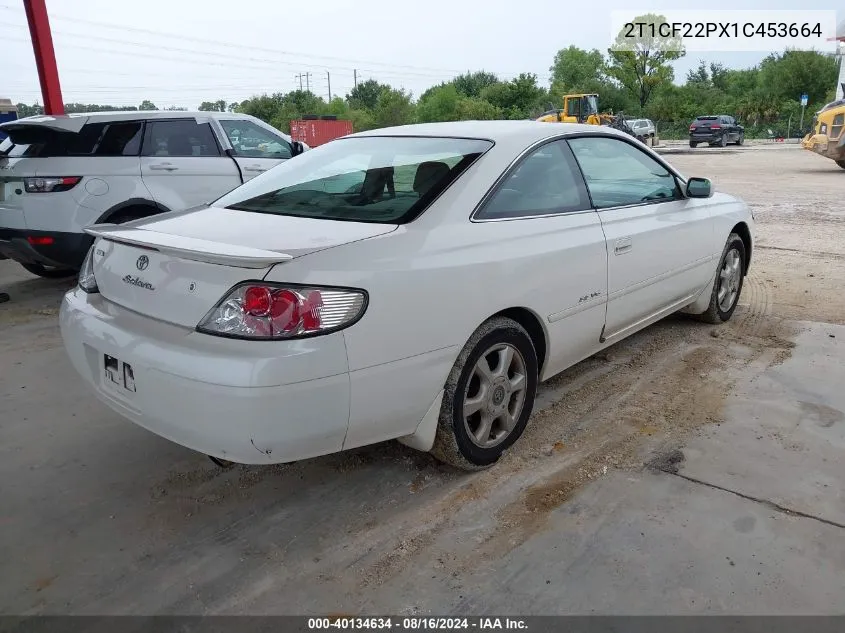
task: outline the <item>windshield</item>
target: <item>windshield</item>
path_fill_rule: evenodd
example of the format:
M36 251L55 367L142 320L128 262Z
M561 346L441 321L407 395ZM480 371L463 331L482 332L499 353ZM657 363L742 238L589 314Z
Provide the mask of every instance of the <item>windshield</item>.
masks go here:
M486 140L431 137L359 137L333 141L290 160L257 177L214 202L213 206L245 211L312 218L393 224L409 222L416 217L477 158L491 147L492 143Z
M586 97L587 104L588 110L585 114L598 114L598 103L596 95L591 95Z

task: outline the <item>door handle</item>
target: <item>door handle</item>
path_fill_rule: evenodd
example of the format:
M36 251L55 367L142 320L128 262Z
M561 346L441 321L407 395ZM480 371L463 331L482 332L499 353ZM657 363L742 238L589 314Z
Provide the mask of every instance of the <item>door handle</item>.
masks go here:
M632 249L632 240L630 237L621 238L615 241L615 255L624 254Z
M265 168L258 166L255 165L251 166L247 166L243 169L246 171L253 172L263 172L267 171L267 168Z
M171 171L178 170L178 167L174 166L169 163L164 163L160 164L153 164L149 166L149 170L158 170Z

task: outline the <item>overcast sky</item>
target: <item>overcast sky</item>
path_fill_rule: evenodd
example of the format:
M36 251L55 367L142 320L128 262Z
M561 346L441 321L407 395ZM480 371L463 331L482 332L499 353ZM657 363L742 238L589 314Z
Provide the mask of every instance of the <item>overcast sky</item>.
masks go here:
M309 84L314 93L328 97L328 71L332 94L345 95L353 85L353 69L358 69L359 80L373 78L420 94L424 89L470 69L492 71L507 79L525 71L537 74L543 86L549 84L549 69L556 51L571 45L605 51L609 45L610 9L631 7L645 10L703 8L700 1L674 0L670 2L568 3L557 0L379 0L290 2L283 0L143 0L47 0L65 102L135 105L147 97L160 107L174 105L195 108L202 100L239 100L265 92L289 91L300 84L295 75L310 72ZM42 101L22 0L0 0L0 97L28 103ZM707 9L799 9L793 0L706 2ZM706 59L739 68L755 64L767 53L707 53ZM694 52L675 64L675 77L682 79L704 54ZM844 0L802 0L800 9L831 9Z

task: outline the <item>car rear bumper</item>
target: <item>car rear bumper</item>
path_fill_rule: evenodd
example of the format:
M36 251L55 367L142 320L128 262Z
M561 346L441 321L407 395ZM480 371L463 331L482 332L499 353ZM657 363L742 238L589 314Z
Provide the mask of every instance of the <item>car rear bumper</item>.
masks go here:
M98 294L88 294L78 288L67 293L61 306L60 325L65 347L75 368L104 404L135 423L178 444L215 457L245 464L262 464L287 462L340 451L347 431L350 407L350 384L343 333L292 341L255 342L215 337L151 319L115 305ZM106 354L130 366L135 392L124 385L121 364L117 384L106 377L105 364Z
M720 141L723 135L723 134L692 135L689 138L690 142L703 143L714 143Z
M0 228L0 255L20 263L33 264L40 264L52 267L78 269L94 239L83 233L71 233L36 231L18 229ZM53 240L48 244L38 243L38 239L49 238ZM31 237L35 243L30 242Z

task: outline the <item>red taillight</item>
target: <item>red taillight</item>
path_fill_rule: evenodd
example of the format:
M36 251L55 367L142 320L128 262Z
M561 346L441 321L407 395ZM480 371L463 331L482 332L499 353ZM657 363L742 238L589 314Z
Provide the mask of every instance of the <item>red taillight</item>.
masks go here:
M270 312L272 301L270 292L268 288L260 286L252 286L245 290L243 301L243 311L252 316L267 316Z
M362 315L366 305L366 296L363 291L350 289L292 287L268 283L248 283L234 288L200 323L197 329L206 333L254 339L279 339L327 333L350 325Z
M38 246L51 245L54 243L54 238L49 236L28 236L27 240L30 245Z
M73 177L44 177L24 178L24 186L27 193L35 193L58 192L66 191L71 189L83 179L75 176Z
M307 329L317 329L321 326L320 313L323 306L322 297L319 291L311 291L308 295L303 306L302 317L303 327Z
M693 125L690 125L689 130L691 132L695 130L697 128Z
M295 330L301 321L303 300L298 294L289 290L280 290L273 294L272 301L272 307L270 313L273 327L278 331L288 333Z

